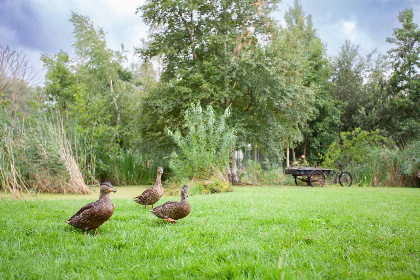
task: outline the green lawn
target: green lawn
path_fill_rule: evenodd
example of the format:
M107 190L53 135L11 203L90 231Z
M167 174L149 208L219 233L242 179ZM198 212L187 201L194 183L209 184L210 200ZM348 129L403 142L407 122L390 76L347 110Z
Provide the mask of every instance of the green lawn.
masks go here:
M191 214L174 225L165 223L128 198L138 195L138 189L120 188L121 193L128 193L128 197L112 199L116 207L113 218L98 229L99 235L95 236L93 230L86 235L63 222L92 199L74 199L0 200L0 279L205 279L404 279L415 279L420 277L420 189L384 188L348 188L334 187L322 188L300 187L236 187L235 192L203 196L190 196ZM159 203L180 198L174 197L164 197Z

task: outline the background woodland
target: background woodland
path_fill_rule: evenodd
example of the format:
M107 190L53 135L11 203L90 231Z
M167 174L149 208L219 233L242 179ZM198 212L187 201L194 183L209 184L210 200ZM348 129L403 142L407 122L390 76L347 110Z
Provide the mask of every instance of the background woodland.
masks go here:
M19 197L20 191L90 193L90 186L106 179L117 185L148 184L155 179L157 166L164 166L164 179L174 183L211 180L217 191L225 191L228 183L278 184L284 182L283 169L287 164L333 167L335 159L344 162L358 186L400 186L419 187L420 180L420 28L413 21L413 9L399 11L400 27L395 29L391 38L384 38L391 47L386 54L372 52L365 56L361 55L360 47L348 40L344 42L337 56L331 57L326 54L326 46L318 35L310 15L306 14L298 0L285 14L286 25L282 26L272 18L272 13L278 9L279 1L220 0L208 1L160 0L147 2L136 11L150 28L150 37L135 49L141 62L128 61L124 48L113 50L107 47L104 30L95 27L89 17L74 13L69 20L73 24L74 56L62 52L41 57L47 72L44 86L32 86L34 76L23 53L19 53L6 46L0 46L0 187ZM288 149L290 153L289 163L286 157Z

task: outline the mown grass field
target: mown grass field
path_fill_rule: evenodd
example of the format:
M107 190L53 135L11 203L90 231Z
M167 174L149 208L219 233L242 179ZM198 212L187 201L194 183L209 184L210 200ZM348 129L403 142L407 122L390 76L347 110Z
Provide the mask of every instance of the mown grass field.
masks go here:
M86 199L43 199L16 201L0 199L0 279L270 279L416 279L420 278L420 189L382 188L347 188L333 187L321 188L299 187L236 187L235 192L211 195L190 196L191 215L175 224L166 224L127 197L136 196L139 189L119 188L124 198L118 198L118 191L112 200L116 207L113 217L98 229L99 235L95 236L93 230L85 237L81 230L75 229L64 222L81 207L93 199ZM180 198L174 197L164 197L159 203Z

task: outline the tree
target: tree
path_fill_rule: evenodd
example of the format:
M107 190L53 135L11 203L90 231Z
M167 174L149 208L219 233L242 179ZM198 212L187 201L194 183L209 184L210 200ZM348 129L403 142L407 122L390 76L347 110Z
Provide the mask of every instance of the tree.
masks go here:
M37 75L29 63L24 53L13 50L9 47L0 46L0 103L7 101L11 103L14 111L22 109L27 106L28 100L33 96L35 92L31 86L32 83L36 82Z
M401 28L395 28L393 33L394 37L387 38L387 42L397 45L388 52L392 62L393 73L390 80L390 86L391 110L397 113L387 126L393 133L394 137L399 143L403 144L415 139L419 139L420 131L420 63L419 54L420 56L420 30L417 25L413 21L414 14L412 9L406 9L399 13L398 19L402 26Z
M304 84L307 67L303 54L305 48L299 44L298 34L282 31L270 17L270 13L277 8L278 1L272 0L263 2L230 0L226 1L182 1L162 0L160 1L146 1L144 5L137 10L142 13L144 21L151 27L151 36L137 52L147 59L157 56L163 57L164 65L158 86L149 93L142 103L142 112L143 124L141 134L147 149L156 144L170 151L174 146L163 132L165 128L176 130L182 127L182 113L188 108L189 104L198 102L203 106L211 105L217 113L222 113L229 105L232 111L229 123L238 133L237 149L250 143L264 151L281 156L284 142L302 140L300 129L309 117L314 94L311 87Z
M381 132L389 135L386 125L393 116L395 114L391 111L389 111L389 104L387 96L389 84L388 74L390 71L389 62L386 56L378 54L375 59L373 58L374 52L367 56L365 63L363 90L363 102L359 103L359 108L357 112L353 117L356 126L366 131L371 131L381 129Z
M61 50L59 53L53 56L49 56L44 54L41 58L47 71L45 79L45 93L50 103L55 107L63 111L67 109L69 105L75 103L75 94L81 90L80 86L78 86L77 77L72 67L69 55Z
M399 21L402 25L402 28L395 28L393 32L394 37L390 37L386 39L387 42L398 46L389 50L388 53L393 61L393 68L394 72L391 79L391 84L395 91L401 92L407 95L418 93L420 84L419 76L420 62L419 56L420 54L420 29L418 29L418 25L413 22L414 13L412 9L405 9L404 11L400 12L398 17Z
M300 43L305 49L304 56L309 68L304 79L305 85L314 87L316 96L313 107L314 107L313 113L307 125L303 127L303 142L299 143L297 149L313 163L319 161L319 155L325 154L327 147L335 140L338 135L341 123L340 122L341 110L338 106L338 102L332 95L333 85L330 80L332 68L327 56L325 47L318 36L316 30L313 25L311 15L306 15L303 10L302 4L299 0L295 0L293 6L285 13L286 31L300 34Z
M356 126L354 118L364 100L363 84L365 67L366 66L364 58L360 54L360 46L352 44L350 40L346 40L340 49L340 51L335 59L333 64L334 68L332 79L334 86L334 96L340 101L343 112L341 119L342 126L340 131L352 131Z
M115 159L117 151L120 147L125 147L132 142L133 131L129 126L137 108L129 105L133 103L139 103L132 99L138 95L132 94L135 90L132 83L133 77L132 73L126 69L122 65L125 60L124 51L114 51L106 47L105 32L101 29L95 29L91 20L87 17L73 13L70 20L74 28L73 34L75 39L74 45L76 57L71 59L67 53L61 52L52 57L44 55L43 60L47 70L45 91L51 102L50 108L58 108L66 113L68 120L68 126L74 126L76 135L85 142L78 145L84 147L81 152L87 151L88 164L92 165L92 169L97 173L91 174L99 178L107 178L111 174L116 177L118 184L118 177Z

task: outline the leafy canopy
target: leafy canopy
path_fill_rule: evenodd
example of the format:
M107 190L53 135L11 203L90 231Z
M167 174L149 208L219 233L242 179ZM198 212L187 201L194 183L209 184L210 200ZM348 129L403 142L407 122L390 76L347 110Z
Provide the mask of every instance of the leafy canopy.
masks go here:
M142 102L141 125L140 130L145 149L149 149L159 143L162 149L170 147L170 142L162 132L166 128L174 130L182 128L183 114L191 103L198 103L205 108L209 104L216 112L221 113L229 106L231 111L230 124L237 128L237 147L251 143L263 150L280 154L284 141L296 142L302 139L301 128L311 115L314 96L314 88L304 82L308 67L304 54L306 48L300 44L300 33L283 31L269 15L277 9L278 1L272 0L262 2L233 0L197 1L185 1L162 0L160 1L147 1L137 10L142 14L143 20L150 26L151 36L137 52L147 60L157 57L162 57L162 73L158 86L149 93Z

